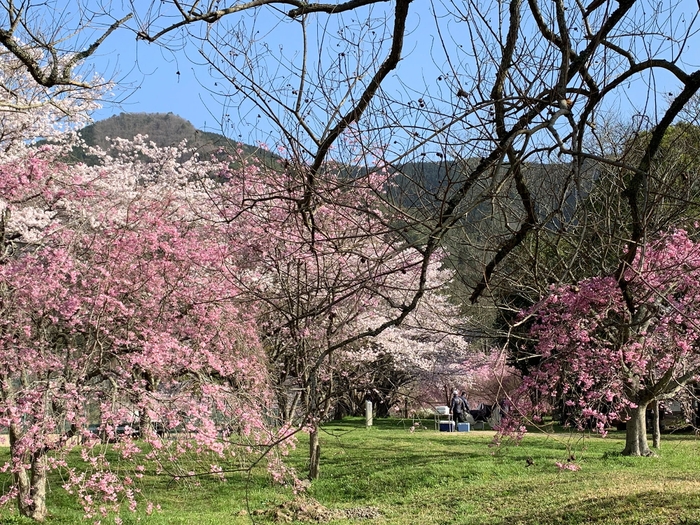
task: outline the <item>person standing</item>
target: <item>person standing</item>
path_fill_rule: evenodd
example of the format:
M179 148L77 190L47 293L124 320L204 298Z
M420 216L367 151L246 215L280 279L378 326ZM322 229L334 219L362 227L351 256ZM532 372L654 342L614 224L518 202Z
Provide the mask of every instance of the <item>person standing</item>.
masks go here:
M465 415L469 413L470 408L468 403L467 396L465 391L462 391L460 396L463 401L464 405L464 411Z
M450 411L451 409L452 418L455 422L455 424L466 421L465 413L466 409L464 400L463 400L458 391L454 391L451 402Z

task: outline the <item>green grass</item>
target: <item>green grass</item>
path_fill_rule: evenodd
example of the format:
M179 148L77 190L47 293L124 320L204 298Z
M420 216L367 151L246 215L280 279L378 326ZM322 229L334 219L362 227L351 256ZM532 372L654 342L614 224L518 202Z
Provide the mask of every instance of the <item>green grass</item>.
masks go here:
M586 434L527 435L520 446L490 447L493 432L445 433L435 432L431 420L425 429L409 432L410 423L397 420L375 420L375 426L367 430L359 418L326 425L321 436L322 457L321 477L310 486L306 498L332 510L375 509L382 516L371 521L380 525L505 524L573 524L700 525L700 443L693 435L663 436L661 451L653 458L629 458L618 455L624 444L622 433L603 438ZM265 472L256 472L251 476L232 475L226 482L202 479L201 486L172 483L163 478L150 477L146 486L150 499L161 504L162 511L149 516L140 513L123 515L125 524L174 525L273 524L274 509L295 499L290 489L274 485ZM50 495L51 524L73 524L83 519L79 508L65 494L56 481ZM302 441L290 459L293 465L304 472L306 448ZM581 471L560 471L554 463L565 461L573 453ZM26 524L7 509L0 511L0 523ZM334 519L332 524L361 523L356 520ZM277 511L278 516L294 514Z

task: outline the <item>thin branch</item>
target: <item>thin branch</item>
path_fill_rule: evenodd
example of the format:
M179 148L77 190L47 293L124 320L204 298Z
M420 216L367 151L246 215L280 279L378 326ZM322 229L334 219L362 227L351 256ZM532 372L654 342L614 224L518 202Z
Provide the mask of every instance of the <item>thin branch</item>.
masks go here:
M123 18L113 23L104 34L85 50L74 54L63 67L59 67L59 60L54 47L50 43L45 48L53 57L50 73L46 74L41 66L28 50L15 40L12 30L0 29L0 43L23 63L30 74L38 84L49 88L60 85L88 88L92 87L89 83L76 81L72 78L73 68L81 61L91 56L109 35L128 20L132 18L133 14L128 14Z

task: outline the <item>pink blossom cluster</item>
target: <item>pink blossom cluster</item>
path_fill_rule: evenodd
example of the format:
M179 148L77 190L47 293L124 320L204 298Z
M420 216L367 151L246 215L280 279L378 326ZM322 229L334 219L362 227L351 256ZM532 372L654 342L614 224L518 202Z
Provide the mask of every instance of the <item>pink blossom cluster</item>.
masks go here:
M21 481L26 476L42 477L47 469L66 468L65 454L80 443L85 467L68 471L64 487L80 499L89 517L135 507L144 464L155 465L159 472L181 476L180 463L201 464L212 474L222 473L204 465L258 454L259 447L268 447L271 466L294 433L269 426L261 416L271 402L266 356L259 339L258 312L238 280L249 271L245 251L214 219L218 207L209 194L215 186L210 173L221 165L192 158L185 162L178 148L162 149L140 140L118 146L124 153L95 167L63 164L61 147L27 148L23 155L0 158L0 183L4 199L3 229L7 239L0 264L0 301L3 311L0 327L1 426L9 430L12 458L5 466L20 482L6 493L29 509L34 505ZM141 466L128 475L107 459L105 443L112 443L122 462ZM233 427L237 439L223 440L224 429ZM137 436L148 446L137 445Z

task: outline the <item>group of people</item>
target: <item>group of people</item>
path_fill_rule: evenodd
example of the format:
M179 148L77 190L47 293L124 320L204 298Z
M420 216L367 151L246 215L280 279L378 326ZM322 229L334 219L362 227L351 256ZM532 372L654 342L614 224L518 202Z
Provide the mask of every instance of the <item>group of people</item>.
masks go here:
M465 422L467 421L467 416L470 410L466 395L466 392L462 391L461 395L457 389L453 393L450 405L450 413L453 419L456 423Z

